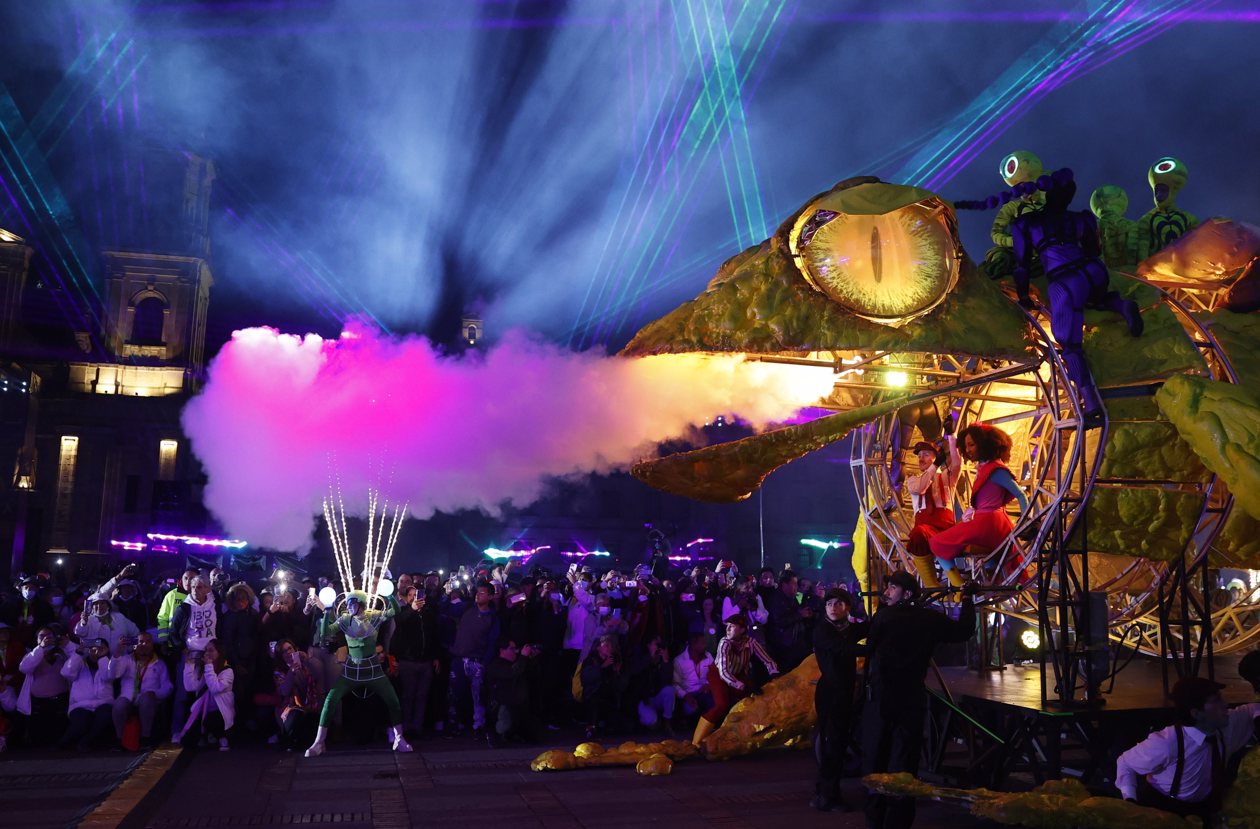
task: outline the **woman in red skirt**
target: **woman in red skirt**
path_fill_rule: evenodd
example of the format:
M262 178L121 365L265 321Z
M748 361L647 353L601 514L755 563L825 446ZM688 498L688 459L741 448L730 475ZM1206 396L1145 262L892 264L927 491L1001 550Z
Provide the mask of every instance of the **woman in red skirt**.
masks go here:
M779 674L778 667L761 644L747 635L748 623L747 617L740 612L725 620L726 636L719 642L715 660L709 671L708 679L714 702L713 706L700 717L693 738L693 744L700 746L705 738L720 726L730 709L737 702L749 694L751 658L755 656L765 665L771 676Z
M1013 475L1006 465L1010 458L1012 440L1003 430L979 422L970 426L962 432L963 452L967 458L980 463L972 489L971 515L947 530L938 533L929 540L930 549L955 586L960 586L965 580L952 561L967 547L972 546L988 551L1001 544L1014 531L1005 507L1012 500L1018 501L1022 514L1028 510L1028 502Z

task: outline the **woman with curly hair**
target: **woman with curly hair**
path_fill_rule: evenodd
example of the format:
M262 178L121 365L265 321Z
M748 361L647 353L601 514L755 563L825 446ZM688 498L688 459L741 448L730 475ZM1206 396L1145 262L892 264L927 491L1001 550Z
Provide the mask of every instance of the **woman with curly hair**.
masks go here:
M966 580L954 564L954 560L968 545L991 551L1011 534L1013 527L1005 509L1011 500L1018 501L1022 515L1028 509L1028 502L1006 464L1009 460L1012 444L1011 438L1002 430L984 423L975 423L963 430L961 440L964 457L980 464L973 484L970 514L950 528L936 534L929 539L930 549L953 586L961 586Z

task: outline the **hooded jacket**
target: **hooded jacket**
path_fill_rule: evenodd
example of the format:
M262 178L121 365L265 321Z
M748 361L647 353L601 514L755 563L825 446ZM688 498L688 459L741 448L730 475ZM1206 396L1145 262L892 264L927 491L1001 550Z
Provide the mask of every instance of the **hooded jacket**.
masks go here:
M140 631L135 623L118 611L108 592L103 589L90 596L85 603L85 609L74 629L74 633L82 641L98 638L108 640L111 655L115 652L120 640L125 637L134 640ZM108 601L110 605L110 611L105 617L97 617L90 612L93 602ZM112 580L106 584L112 593Z
M190 595L176 608L172 618L170 646L177 651L188 649L194 651L203 651L211 639L217 638L217 602L211 592L202 604L197 604L194 595Z

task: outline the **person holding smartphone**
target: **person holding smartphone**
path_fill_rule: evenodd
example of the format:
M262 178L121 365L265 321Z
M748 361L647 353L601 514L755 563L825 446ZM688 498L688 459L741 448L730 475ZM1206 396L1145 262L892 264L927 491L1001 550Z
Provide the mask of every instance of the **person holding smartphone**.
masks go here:
M430 603L426 595L413 586L400 595L400 610L394 620L394 631L389 644L389 652L397 660L399 697L402 713L404 735L411 739L418 739L423 731L429 693L435 677L440 670L437 608L435 603Z
M117 738L121 743L128 720L133 714L139 717L142 745L150 745L153 739L152 730L159 705L173 694L173 686L167 667L157 656L153 636L147 632L141 632L134 643L120 644L110 665L113 678L119 681L119 695L113 702L112 717Z

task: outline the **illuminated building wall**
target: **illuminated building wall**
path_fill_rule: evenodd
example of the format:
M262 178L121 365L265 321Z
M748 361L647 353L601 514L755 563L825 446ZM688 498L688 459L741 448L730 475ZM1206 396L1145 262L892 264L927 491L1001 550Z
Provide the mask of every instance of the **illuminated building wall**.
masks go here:
M19 332L22 300L26 285L32 249L24 244L23 240L0 227L0 355L8 353L14 344Z
M181 406L198 387L204 371L206 322L213 278L209 257L208 208L214 165L193 155L167 153L164 158L146 158L147 208L154 221L114 239L119 249L102 251L97 331L82 331L75 322L51 319L32 303L31 247L10 233L0 233L0 468L6 480L0 491L0 571L49 571L55 558L63 558L67 574L76 566L96 567L99 556L116 556L111 539L143 537L151 531L214 536L222 534L202 505L203 473L187 447L180 425ZM183 562L172 554L172 568Z

